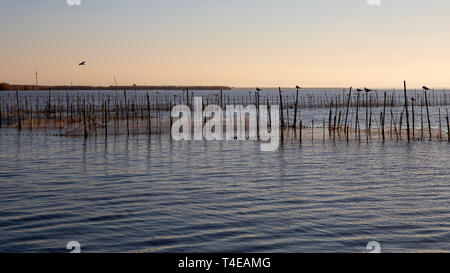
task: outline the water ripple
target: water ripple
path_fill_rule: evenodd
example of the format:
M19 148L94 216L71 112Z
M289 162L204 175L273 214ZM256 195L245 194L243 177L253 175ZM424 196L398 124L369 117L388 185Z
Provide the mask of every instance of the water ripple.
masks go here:
M420 143L410 146L405 143L318 143L310 146L286 143L277 153L261 153L257 142L174 142L164 137L150 141L142 136L109 138L87 139L40 136L2 136L0 141L0 197L0 252L65 252L67 241L78 240L86 252L348 252L364 252L368 241L375 240L382 243L384 252L421 252L450 250L450 191L448 165L449 156L447 143Z

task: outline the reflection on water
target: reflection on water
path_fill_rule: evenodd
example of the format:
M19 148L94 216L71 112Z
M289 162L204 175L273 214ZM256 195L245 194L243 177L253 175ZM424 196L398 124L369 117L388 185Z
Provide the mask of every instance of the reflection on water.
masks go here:
M381 242L383 251L450 251L450 229L448 153L449 143L420 142L409 145L405 142L369 143L325 141L301 146L296 142L286 142L276 153L261 152L259 143L251 141L209 142L203 141L173 142L166 136L154 136L151 140L144 136L97 138L74 138L9 134L0 132L0 252L66 252L65 247L68 241L80 241L84 252L133 252L137 251L178 252L364 252L367 243L373 240Z

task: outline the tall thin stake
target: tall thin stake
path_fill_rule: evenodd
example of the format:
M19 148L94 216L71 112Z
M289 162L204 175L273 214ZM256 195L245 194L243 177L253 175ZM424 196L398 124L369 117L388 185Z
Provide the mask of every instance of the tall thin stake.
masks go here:
M346 111L344 128L346 133L348 133L347 130L347 123L349 110L350 104L351 99L352 87L350 87L348 98L347 104L347 108Z
M431 124L429 111L428 102L427 96L427 92L425 90L425 100L426 104L427 116L428 121L429 137L430 142L432 139Z
M407 127L407 137L409 143L410 141L410 129L409 118L408 103L407 94L406 81L404 81L404 91L405 105L406 111Z
M296 129L297 117L298 104L299 94L299 89L297 86L296 97L295 109L294 114L294 122L293 126L295 130Z

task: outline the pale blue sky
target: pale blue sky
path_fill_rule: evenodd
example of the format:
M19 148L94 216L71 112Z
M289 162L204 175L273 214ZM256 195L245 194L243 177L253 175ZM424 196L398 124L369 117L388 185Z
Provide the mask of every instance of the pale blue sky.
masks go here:
M38 68L41 84L111 84L115 75L121 83L156 84L221 84L233 86L288 86L300 83L306 86L359 86L395 87L405 80L418 87L425 82L432 86L450 86L450 78L446 76L450 70L450 39L448 32L450 25L450 0L382 0L382 6L368 6L365 0L130 0L82 0L82 6L68 6L65 0L2 0L0 12L0 34L2 38L0 45L0 82L34 83L34 70ZM85 59L89 64L81 70L75 63Z

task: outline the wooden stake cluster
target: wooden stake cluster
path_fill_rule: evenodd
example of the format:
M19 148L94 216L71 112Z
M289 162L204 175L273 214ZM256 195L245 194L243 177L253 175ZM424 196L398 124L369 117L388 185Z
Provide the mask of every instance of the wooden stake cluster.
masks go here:
M330 96L325 91L324 95L315 95L297 90L293 94L278 88L278 95L274 92L251 92L247 95L221 91L206 93L186 90L175 93L167 93L155 91L138 93L134 90L125 90L121 92L101 93L65 92L49 90L47 95L38 96L22 91L0 96L0 128L15 128L20 131L26 130L33 131L38 130L55 131L61 135L77 135L86 137L99 134L109 135L160 134L169 132L174 120L169 115L173 106L181 104L189 106L193 105L193 98L201 95L203 99L203 107L214 104L224 108L228 105L256 105L257 114L260 118L260 101L266 102L269 110L267 125L272 125L270 106L276 104L280 106L280 115L281 135L284 140L286 129L289 135L298 136L301 144L309 131L303 130L310 125L312 142L314 141L315 129L322 129L322 140L330 139L334 141L344 135L346 140L355 139L359 141L364 133L367 141L376 133L383 142L387 137L398 140L403 140L405 134L408 141L424 139L424 108L426 109L428 128L428 139L432 140L434 135L435 139L444 140L441 108L450 102L445 90L441 95L433 91L431 98L427 92L410 92L404 81L402 99L395 91L389 94L385 90L384 99L376 92L365 92L365 97L361 99L360 90L354 95L352 89ZM416 135L416 106L420 106L421 124L421 137ZM327 107L328 112L322 117L314 115L315 110ZM433 123L438 119L436 127L432 127L430 106L436 107ZM361 108L365 109L365 127L362 128L360 112ZM447 139L450 140L448 113L446 108ZM322 120L322 128L315 128L314 124L317 119ZM258 117L257 131L258 139L261 124ZM409 99L411 99L412 112L410 114ZM390 111L390 119L386 121L386 116Z

